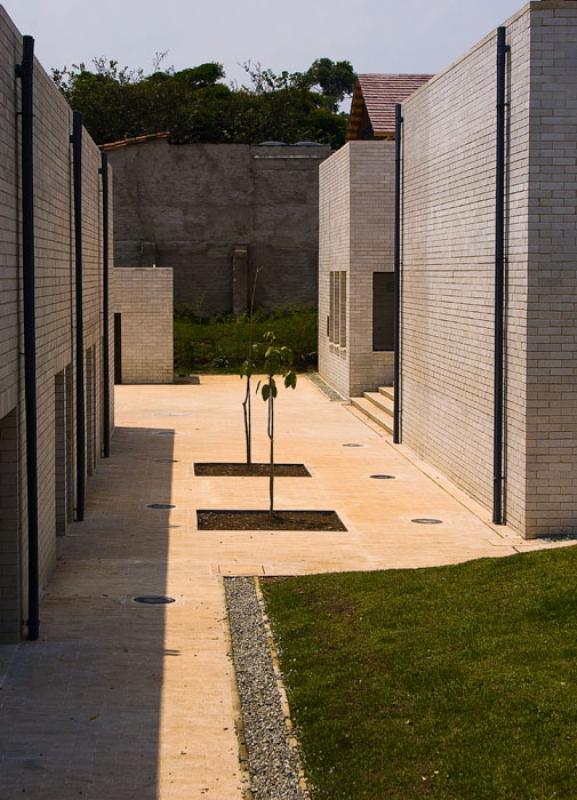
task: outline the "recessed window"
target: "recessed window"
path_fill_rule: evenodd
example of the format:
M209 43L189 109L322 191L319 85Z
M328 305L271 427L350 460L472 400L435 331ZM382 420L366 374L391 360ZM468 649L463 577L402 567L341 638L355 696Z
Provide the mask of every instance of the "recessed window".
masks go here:
M386 272L373 272L373 351L394 351L394 274Z
M330 293L329 314L327 329L328 336L330 342L341 347L346 347L346 304L347 300L346 271L330 271L329 276L329 289Z

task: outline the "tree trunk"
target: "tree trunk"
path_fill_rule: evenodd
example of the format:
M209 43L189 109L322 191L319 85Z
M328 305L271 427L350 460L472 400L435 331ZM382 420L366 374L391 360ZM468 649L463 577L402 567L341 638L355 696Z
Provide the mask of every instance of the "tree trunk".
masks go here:
M269 510L270 514L273 514L274 508L274 479L275 475L274 462L274 401L272 389L272 382L269 378L269 385L270 393L269 397L268 432L270 443L270 463L269 486Z
M246 448L246 463L251 465L252 459L251 438L252 434L251 403L251 385L250 376L247 375L246 380L246 389L245 398L243 402L243 412Z

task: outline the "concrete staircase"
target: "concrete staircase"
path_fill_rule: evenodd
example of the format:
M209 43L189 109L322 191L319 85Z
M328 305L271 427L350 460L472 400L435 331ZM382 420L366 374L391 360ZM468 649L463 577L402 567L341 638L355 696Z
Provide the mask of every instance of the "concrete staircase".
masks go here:
M379 388L377 392L365 392L362 397L351 398L351 405L389 433L393 434L394 394L394 390L392 386L384 386Z

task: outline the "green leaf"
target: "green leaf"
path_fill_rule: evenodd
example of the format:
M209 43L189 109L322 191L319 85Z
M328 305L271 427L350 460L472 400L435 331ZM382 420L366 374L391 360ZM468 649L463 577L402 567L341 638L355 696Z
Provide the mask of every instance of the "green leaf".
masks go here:
M269 400L270 394L270 388L269 384L264 384L262 388L262 397L265 402Z

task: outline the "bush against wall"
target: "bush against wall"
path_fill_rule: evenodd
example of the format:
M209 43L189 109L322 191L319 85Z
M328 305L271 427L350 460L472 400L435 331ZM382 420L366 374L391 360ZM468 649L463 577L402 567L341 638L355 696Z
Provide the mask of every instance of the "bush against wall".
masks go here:
M246 359L247 347L251 337L251 327L248 315L205 318L199 316L193 307L178 306L175 313L175 334L174 338L175 370L178 375L188 374L192 371L212 371L237 372ZM252 336L254 341L261 340L268 330L293 351L295 369L305 370L316 366L317 354L318 315L316 309L286 309L268 314L257 311L253 316ZM255 373L263 368L264 360L262 353L255 363Z
M85 125L98 144L159 132L169 132L173 143L190 143L197 142L254 144L269 140L276 140L288 143L310 140L338 147L344 143L347 115L340 112L339 104L352 93L355 72L348 61L335 62L327 58L318 59L304 72L278 74L250 63L244 64L250 85L239 87L224 84L224 71L220 63L208 63L178 71L161 68L161 55L156 58L152 73L121 67L116 60L95 59L90 68L83 64L53 71L53 79L73 108L82 112Z

